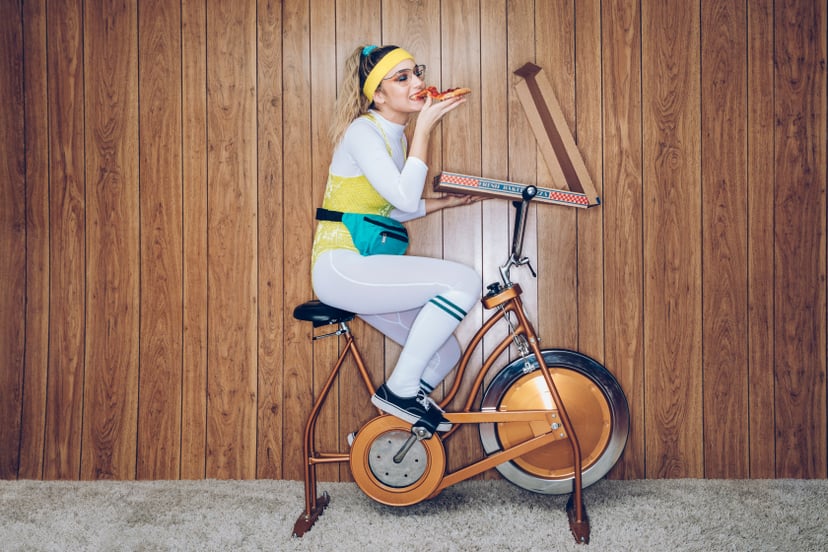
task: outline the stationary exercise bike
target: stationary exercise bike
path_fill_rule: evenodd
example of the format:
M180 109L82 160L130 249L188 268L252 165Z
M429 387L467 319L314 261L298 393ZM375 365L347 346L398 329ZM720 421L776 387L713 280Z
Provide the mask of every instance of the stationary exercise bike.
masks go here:
M354 434L349 453L318 451L315 444L315 431L318 415L346 358L351 355L370 396L376 392L348 324L356 315L312 300L295 308L294 318L312 322L315 328L337 325L336 331L312 336L314 340L332 336L344 336L344 346L312 408L305 427L304 444L305 509L294 525L293 535L300 537L313 526L331 499L327 492L317 497L316 467L321 464L348 462L356 484L370 498L390 506L410 506L438 495L443 489L493 468L515 485L539 494L571 494L566 507L572 533L578 543L589 543L589 522L581 491L606 475L622 454L629 432L629 409L623 390L610 372L590 357L567 349L540 349L539 339L523 308L520 285L511 281L511 268L526 266L534 273L528 258L522 256L528 205L538 191L534 186L526 186L516 208L511 254L500 270L501 281L489 285L481 304L493 312L469 342L459 363L452 386L439 405L445 409L457 396L470 360L485 336L502 320L510 332L485 358L459 410L447 410L444 417L453 424L450 431L439 434L382 413L366 423ZM477 424L484 456L448 473L444 445L463 424ZM497 370L493 367L510 348L517 358ZM489 384L483 385L489 373L494 374Z

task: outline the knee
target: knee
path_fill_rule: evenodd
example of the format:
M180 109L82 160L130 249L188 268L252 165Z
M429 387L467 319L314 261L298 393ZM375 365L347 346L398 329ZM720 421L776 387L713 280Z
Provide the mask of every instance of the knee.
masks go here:
M465 265L457 264L453 280L451 286L452 291L449 293L460 306L467 311L481 298L481 278L477 271L473 268Z
M475 300L479 299L481 295L481 291L482 279L479 273L473 267L465 266L458 280L458 284L457 288L467 294L474 297Z

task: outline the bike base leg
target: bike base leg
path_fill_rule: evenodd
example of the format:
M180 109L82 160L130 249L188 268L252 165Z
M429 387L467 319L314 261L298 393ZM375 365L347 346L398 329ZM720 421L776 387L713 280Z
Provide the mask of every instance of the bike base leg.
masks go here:
M574 495L571 495L567 504L566 509L569 520L571 531L575 539L578 544L589 544L590 528L589 519L587 515L585 506L582 503L581 507L582 519L578 520L576 505L574 499Z
M299 517L295 523L293 531L293 537L302 537L306 532L310 530L319 517L323 512L325 508L330 502L330 497L327 492L323 492L316 500L316 506L309 512L303 512Z

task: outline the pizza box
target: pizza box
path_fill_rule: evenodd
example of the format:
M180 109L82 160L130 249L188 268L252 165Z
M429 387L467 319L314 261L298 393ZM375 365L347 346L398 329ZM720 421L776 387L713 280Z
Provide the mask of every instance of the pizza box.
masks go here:
M527 184L493 179L444 171L435 176L433 183L434 190L438 192L470 194L487 197L517 200L522 199L522 193ZM597 197L592 201L586 194L537 186L538 192L533 201L546 203L586 208L599 204Z

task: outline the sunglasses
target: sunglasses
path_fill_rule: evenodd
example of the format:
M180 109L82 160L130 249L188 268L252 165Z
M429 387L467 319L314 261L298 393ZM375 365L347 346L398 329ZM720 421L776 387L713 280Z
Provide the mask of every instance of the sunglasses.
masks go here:
M426 65L422 64L419 64L410 69L403 69L397 72L392 76L382 79L383 81L388 80L392 80L398 83L404 83L411 79L412 74L413 75L421 79L425 76Z

